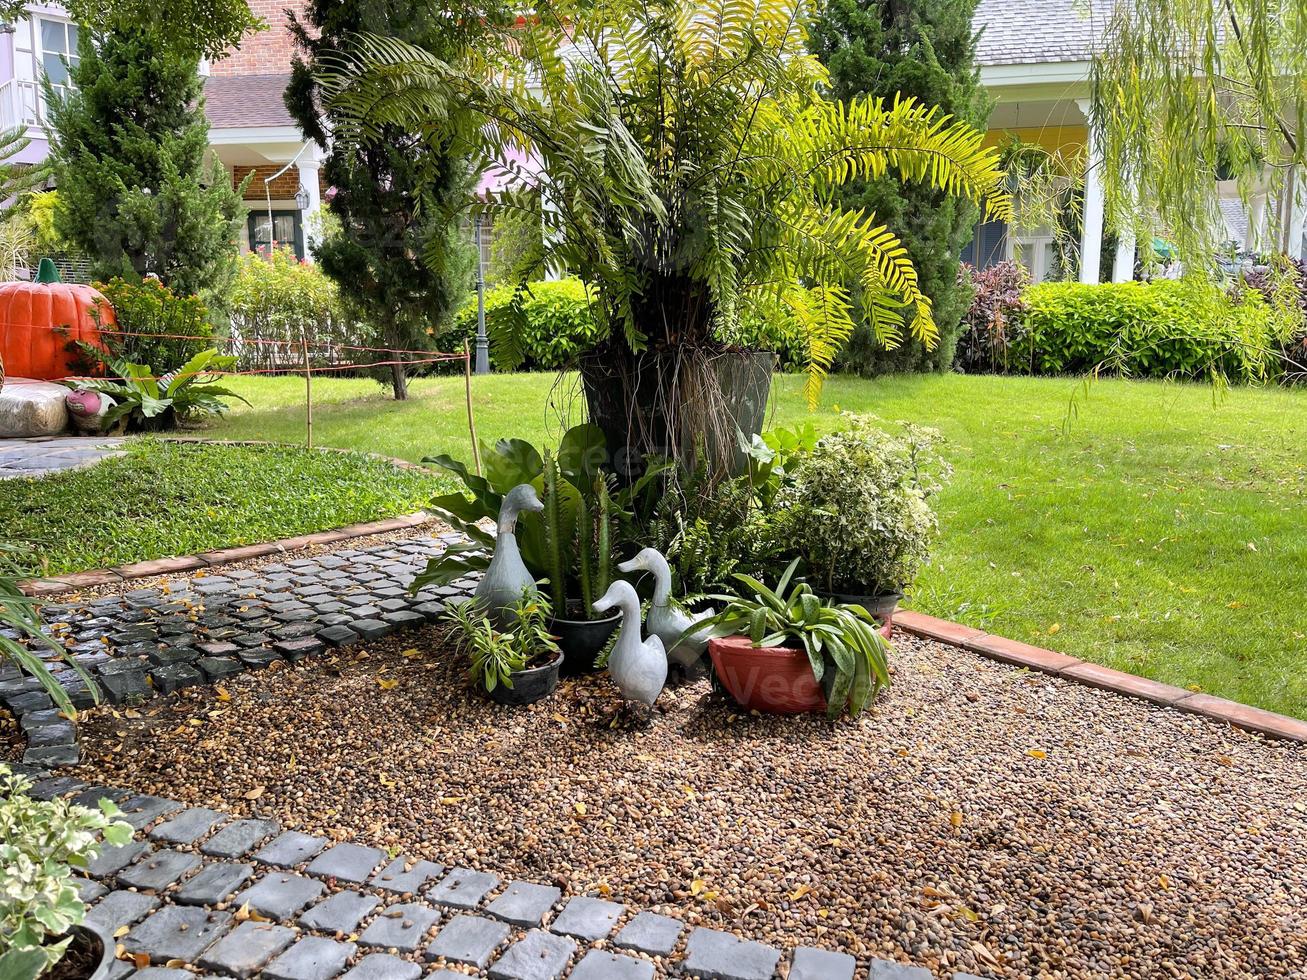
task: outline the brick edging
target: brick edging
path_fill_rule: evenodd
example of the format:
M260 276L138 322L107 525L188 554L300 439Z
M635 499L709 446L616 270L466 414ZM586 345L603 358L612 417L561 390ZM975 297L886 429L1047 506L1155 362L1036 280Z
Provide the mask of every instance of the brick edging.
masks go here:
M969 650L980 655L1011 665L1039 671L1079 683L1220 721L1245 730L1307 744L1307 722L1229 700L1187 690L1100 665L913 611L901 610L894 613L894 627L911 634Z
M41 597L161 575L186 572L306 549L310 547L411 528L434 518L424 510L406 515L248 545L217 549L198 554L150 560L44 578L24 580L18 584L21 591L28 596ZM162 438L163 442L228 446L256 446L303 448L294 444L260 440L221 440L175 436ZM398 469L432 473L429 468L395 457L334 447L311 447L318 451L358 455L388 463Z

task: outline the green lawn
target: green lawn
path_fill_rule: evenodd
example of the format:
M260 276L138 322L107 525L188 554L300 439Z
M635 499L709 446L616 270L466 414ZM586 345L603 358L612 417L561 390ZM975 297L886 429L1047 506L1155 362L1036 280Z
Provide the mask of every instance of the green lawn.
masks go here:
M50 575L270 540L414 511L428 501L435 483L430 477L353 454L287 450L277 447L222 447L168 443L146 438L130 441L126 456L105 460L94 467L37 479L17 479L0 482L0 526L5 540L29 543L27 574Z
M1094 385L1067 432L1063 430L1078 384L1072 380L949 376L830 380L816 423L832 426L836 408L931 424L944 431L956 474L938 503L943 530L934 565L924 573L910 599L914 608L1151 677L1307 718L1307 392L1239 389L1218 401L1208 387L1105 380ZM315 379L315 438L321 444L368 450L416 460L438 450L466 457L469 446L461 377L416 381L409 403L393 403L377 385L365 380ZM554 375L511 375L474 379L478 432L484 440L513 434L535 440L558 431L566 408L580 408L574 383L556 384ZM253 407L241 406L212 430L216 436L293 441L303 440L303 381L288 378L239 381ZM774 418L783 424L807 417L798 377L780 378Z

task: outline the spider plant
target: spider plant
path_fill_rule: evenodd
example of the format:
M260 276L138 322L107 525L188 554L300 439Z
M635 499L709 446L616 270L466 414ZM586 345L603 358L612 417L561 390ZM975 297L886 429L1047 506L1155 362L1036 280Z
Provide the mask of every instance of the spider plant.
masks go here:
M815 595L806 583L790 584L799 561L793 560L773 590L747 574L733 575L751 594L712 596L725 605L716 615L695 624L677 642L705 629L710 639L738 635L748 636L755 648L788 647L805 651L815 679L825 687L829 717L837 717L846 709L855 716L869 704L879 689L890 684L887 662L888 642L879 633L877 623L863 607L828 602Z
M488 693L500 686L513 688L513 673L525 670L532 659L545 654L555 657L561 652L547 628L550 612L549 601L537 594L524 596L513 606L510 621L514 623L512 630L498 631L473 599L450 607L449 614L457 650L470 658L469 676L473 683L480 684Z

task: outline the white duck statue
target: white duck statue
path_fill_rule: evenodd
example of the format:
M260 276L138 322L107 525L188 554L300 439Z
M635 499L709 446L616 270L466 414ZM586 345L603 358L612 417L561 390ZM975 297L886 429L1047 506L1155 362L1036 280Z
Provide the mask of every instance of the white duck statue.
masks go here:
M515 533L518 516L522 511L537 512L543 511L543 505L531 484L522 484L513 488L503 497L498 518L495 547L491 560L473 595L485 612L497 626L504 627L504 613L518 602L524 593L534 595L537 591L536 583L523 561Z
M620 629L608 660L608 671L624 697L629 700L652 706L665 684L668 671L668 662L662 641L656 635L643 640L641 625L641 603L633 587L625 580L615 580L605 594L592 605L595 610L602 613L618 607L622 614Z
M671 573L667 561L657 549L645 548L630 560L619 564L618 568L625 573L639 570L651 573L654 578L654 592L646 620L646 627L649 633L659 638L667 649L669 659L684 668L690 668L701 659L706 649L708 638L707 631L692 634L677 645L677 641L693 623L712 617L714 611L709 609L693 617L670 601Z

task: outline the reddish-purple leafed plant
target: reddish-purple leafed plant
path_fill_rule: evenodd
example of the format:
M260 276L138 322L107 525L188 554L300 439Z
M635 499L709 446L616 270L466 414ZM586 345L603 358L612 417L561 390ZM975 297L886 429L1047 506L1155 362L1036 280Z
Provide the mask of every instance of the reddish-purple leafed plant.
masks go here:
M964 263L959 270L959 281L973 288L973 301L963 320L964 329L958 345L956 362L963 370L971 372L1001 372L1007 370L1009 347L1021 328L1020 315L1025 309L1023 293L1030 283L1029 274L1024 266L1014 260L1006 260L978 270Z

